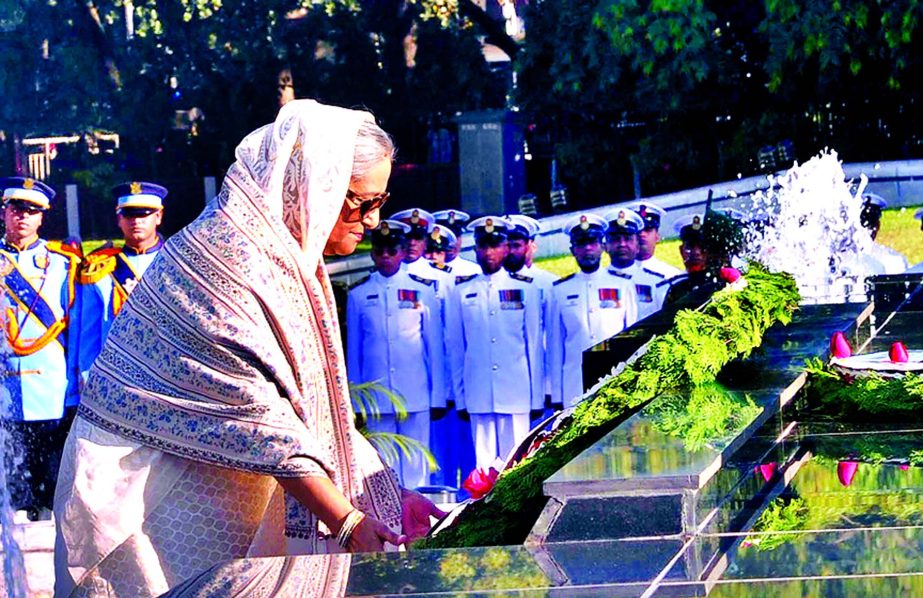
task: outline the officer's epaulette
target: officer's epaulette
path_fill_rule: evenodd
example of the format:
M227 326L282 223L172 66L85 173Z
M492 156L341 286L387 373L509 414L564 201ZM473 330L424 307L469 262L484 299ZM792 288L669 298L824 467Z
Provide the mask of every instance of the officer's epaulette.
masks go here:
M682 281L689 278L687 273L683 273L668 279L661 281L656 284L656 287L659 288L665 285L672 285Z
M349 291L363 284L369 280L370 276L366 276L352 284L347 287L348 292Z
M447 265L448 264L438 264L431 262L430 261L430 266L434 268L447 273L451 273L452 271L452 267Z
M570 273L572 274L563 277L553 282L553 285L557 285L562 283L575 277L577 273Z
M472 280L478 276L475 274L470 275L462 275L456 276L455 282L457 286L458 285Z
M70 259L75 259L79 261L83 258L82 257L77 249L73 248L58 241L46 241L46 248L50 251L64 256Z
M517 273L510 273L511 278L521 281L529 283L532 283L534 279L531 277L527 276Z
M613 275L622 278L629 280L632 278L630 274L627 274L613 269L609 269L608 272Z
M646 273L651 274L649 275L654 275L660 278L667 278L664 274L642 267L642 270Z
M438 281L431 279L426 278L410 273L408 275L410 279L423 284L430 285L436 287Z
M95 250L84 258L82 266L78 274L78 282L81 284L94 284L115 270L116 264L116 256L120 253L121 249L116 247L108 247Z

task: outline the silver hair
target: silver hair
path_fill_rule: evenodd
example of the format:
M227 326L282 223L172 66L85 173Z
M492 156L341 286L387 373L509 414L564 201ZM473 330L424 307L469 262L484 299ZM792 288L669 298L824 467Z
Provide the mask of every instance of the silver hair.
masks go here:
M383 159L388 159L393 161L396 155L396 149L391 136L376 124L372 119L361 121L356 139L351 179L358 180L363 178Z

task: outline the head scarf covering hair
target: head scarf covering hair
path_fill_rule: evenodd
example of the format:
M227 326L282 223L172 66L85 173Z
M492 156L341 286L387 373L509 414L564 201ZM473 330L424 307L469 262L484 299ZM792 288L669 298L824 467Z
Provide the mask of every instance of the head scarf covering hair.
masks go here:
M400 493L394 474L382 464L372 446L355 430L333 293L322 258L324 248L341 211L351 176L357 130L369 114L302 100L286 103L273 123L251 133L239 145L221 191L196 220L169 240L139 283L112 328L101 355L90 371L79 414L105 429L172 454L225 467L280 477L328 476L355 506L396 530L400 529ZM305 507L286 496L286 535L311 541L317 537L317 520Z

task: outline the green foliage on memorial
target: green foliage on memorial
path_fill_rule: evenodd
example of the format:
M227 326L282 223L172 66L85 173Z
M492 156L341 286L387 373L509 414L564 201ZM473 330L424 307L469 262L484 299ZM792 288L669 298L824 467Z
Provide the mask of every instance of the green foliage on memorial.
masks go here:
M822 411L843 416L861 417L869 415L901 417L923 411L923 375L910 373L900 376L886 376L873 372L857 377L846 376L820 359L813 359L808 362L806 369L810 377L807 389L808 402L818 406Z
M710 383L694 387L687 392L663 395L643 410L644 415L651 420L653 426L664 433L682 439L686 450L692 452L707 446L723 448L728 440L738 433L759 414L762 409L749 396L732 393L719 384Z
M492 492L462 512L452 527L418 543L420 547L432 548L515 544L523 542L545 503L541 484L559 469L652 399L669 390L691 389L712 383L722 367L733 359L746 358L761 342L763 333L775 323L788 324L800 298L794 280L788 275L771 273L754 262L746 275L747 286L722 289L698 310L682 310L677 314L674 326L664 335L652 339L641 356L598 386L594 394L579 404L541 448L501 474Z

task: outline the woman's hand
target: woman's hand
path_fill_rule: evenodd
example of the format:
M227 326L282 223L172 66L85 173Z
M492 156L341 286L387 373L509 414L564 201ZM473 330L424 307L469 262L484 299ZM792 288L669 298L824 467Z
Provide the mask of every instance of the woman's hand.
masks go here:
M349 552L363 552L382 551L385 542L397 546L408 542L407 536L394 533L381 521L370 516L366 515L356 527L349 539L348 548Z
M436 507L433 502L416 492L402 488L402 531L410 542L425 536L431 528L430 517L442 518L448 514Z

